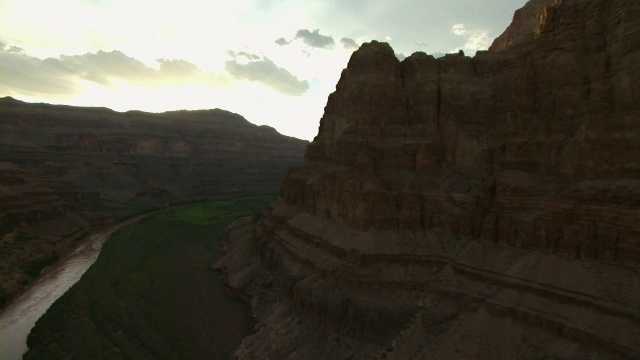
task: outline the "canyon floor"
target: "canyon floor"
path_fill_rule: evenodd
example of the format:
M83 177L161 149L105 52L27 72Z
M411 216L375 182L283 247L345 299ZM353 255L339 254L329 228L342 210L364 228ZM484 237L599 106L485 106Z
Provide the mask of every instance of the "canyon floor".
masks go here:
M221 254L216 242L229 223L240 217L252 214L272 200L274 195L259 195L187 205L169 209L119 231L106 243L98 259L77 284L58 300L38 322L28 339L29 351L25 354L24 359L64 358L69 359L107 359L134 358L175 359L230 358L243 337L251 333L253 328L248 305L228 294L219 272L211 270L211 265Z

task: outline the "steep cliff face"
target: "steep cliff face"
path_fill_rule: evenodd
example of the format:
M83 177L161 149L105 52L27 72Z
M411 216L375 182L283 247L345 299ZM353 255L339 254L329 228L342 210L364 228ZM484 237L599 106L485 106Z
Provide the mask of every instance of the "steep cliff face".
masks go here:
M305 164L291 172L282 186L283 199L289 204L303 207L306 212L361 229L430 229L442 235L480 238L526 248L564 252L578 257L640 263L640 248L633 244L640 235L633 220L639 218L640 190L638 98L640 91L640 67L634 65L639 61L637 7L634 3L568 2L551 8L538 38L516 48L481 54L475 57L447 56L438 60L419 52L399 63L388 44L368 43L354 54L333 95L329 99L318 136L306 151Z
M289 172L281 188L282 196L259 217L230 231L229 255L220 264L230 285L250 298L259 321L257 333L244 341L237 354L242 358L258 353L278 357L345 358L352 357L425 358L581 358L587 355L606 358L635 358L640 356L640 288L638 284L640 260L640 116L640 6L633 0L532 1L514 15L514 22L489 50L471 58L455 54L438 59L418 52L399 63L389 45L376 42L365 44L353 55L325 109L318 135L306 150L304 163Z

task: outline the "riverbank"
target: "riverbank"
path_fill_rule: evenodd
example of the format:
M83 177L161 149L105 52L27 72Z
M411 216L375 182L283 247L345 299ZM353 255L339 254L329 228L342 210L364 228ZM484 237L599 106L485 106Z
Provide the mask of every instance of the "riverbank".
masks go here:
M102 199L97 200L85 209L77 209L68 204L55 204L54 198L43 196L35 185L26 189L24 196L11 197L5 193L3 198L0 194L0 260L0 311L3 313L35 283L45 275L45 269L54 268L91 237L99 233L120 227L123 222L159 209L157 206L119 203ZM0 163L0 182L7 181L7 170Z
M57 299L79 280L86 270L94 263L98 256L103 243L116 231L125 226L138 221L145 217L154 215L157 211L139 215L139 210L127 212L128 217L122 217L120 223L103 227L81 240L75 249L71 250L61 259L40 272L34 282L30 283L23 292L7 307L0 314L0 360L11 360L20 359L27 349L27 336L37 321Z
M77 284L61 297L38 322L28 338L29 349L24 359L150 358L159 359L176 359L229 358L242 338L252 332L253 327L247 304L228 295L219 273L209 269L221 254L216 242L231 221L259 210L273 199L272 194L188 205L166 210L120 230L105 244L98 259Z

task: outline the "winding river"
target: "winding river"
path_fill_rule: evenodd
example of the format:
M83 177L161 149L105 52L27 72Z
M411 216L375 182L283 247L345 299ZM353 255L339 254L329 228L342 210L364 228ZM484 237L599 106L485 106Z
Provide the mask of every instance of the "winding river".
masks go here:
M128 221L103 230L90 236L75 250L61 261L46 269L36 281L26 289L26 291L9 305L0 316L0 360L14 360L21 359L23 354L27 351L27 336L37 321L53 303L78 281L86 271L96 260L100 252L102 245L110 236L114 232L123 226L130 224L152 214L154 213L136 217Z

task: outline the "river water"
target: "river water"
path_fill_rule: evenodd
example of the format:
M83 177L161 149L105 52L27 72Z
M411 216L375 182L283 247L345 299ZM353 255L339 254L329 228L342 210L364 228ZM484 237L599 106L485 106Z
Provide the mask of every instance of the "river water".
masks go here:
M53 303L78 281L86 271L96 260L104 243L110 236L114 232L123 226L137 221L151 213L136 217L125 222L111 227L92 235L81 243L79 247L61 261L46 269L36 281L26 289L26 291L11 303L0 316L0 360L14 360L21 359L23 354L27 351L27 336L37 321Z

